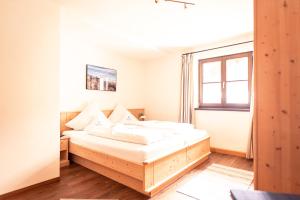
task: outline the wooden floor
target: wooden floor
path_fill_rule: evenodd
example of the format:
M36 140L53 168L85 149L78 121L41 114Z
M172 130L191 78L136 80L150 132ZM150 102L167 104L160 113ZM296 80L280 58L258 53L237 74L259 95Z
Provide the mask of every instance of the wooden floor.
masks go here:
M73 199L109 199L132 200L145 200L149 198L137 192L107 178L85 168L73 163L68 167L63 168L61 171L61 180L57 182L35 188L4 199L7 200L59 200L60 198ZM252 171L253 164L252 162L242 158L214 153L210 156L210 160L199 166L157 195L150 199L155 200L163 199L166 200L194 200L194 199L176 192L176 188L189 180L192 176L206 169L205 167L213 163L221 164L223 165Z

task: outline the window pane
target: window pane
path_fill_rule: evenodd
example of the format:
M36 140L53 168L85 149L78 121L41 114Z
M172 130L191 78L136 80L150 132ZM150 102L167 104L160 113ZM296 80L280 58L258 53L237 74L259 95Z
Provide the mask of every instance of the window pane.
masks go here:
M214 62L208 62L203 64L203 82L221 82L221 61L218 61Z
M226 60L226 81L241 80L248 80L248 57L243 57L239 58Z
M221 83L209 83L207 84L203 84L203 102L204 104L209 103L221 103Z
M248 98L248 81L239 81L235 82L227 82L226 85L226 99L227 103L242 104L248 104L249 99Z

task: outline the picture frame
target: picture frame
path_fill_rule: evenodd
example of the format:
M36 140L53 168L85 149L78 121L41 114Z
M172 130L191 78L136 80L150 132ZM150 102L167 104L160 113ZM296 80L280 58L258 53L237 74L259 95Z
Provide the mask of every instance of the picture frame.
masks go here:
M117 88L117 70L109 68L102 67L88 64L86 64L86 89L89 90L109 91L111 91L115 92Z

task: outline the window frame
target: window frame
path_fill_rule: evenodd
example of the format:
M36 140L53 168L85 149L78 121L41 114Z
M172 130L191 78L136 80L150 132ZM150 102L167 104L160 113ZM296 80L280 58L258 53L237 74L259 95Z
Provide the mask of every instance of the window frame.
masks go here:
M246 52L216 57L198 60L198 74L199 94L198 98L199 104L199 108L197 109L206 110L212 110L245 111L249 111L250 109L251 93L252 76L253 62L253 51L248 51L250 52ZM248 93L249 99L248 104L228 103L226 103L226 92L227 88L226 71L226 60L234 59L238 58L242 58L243 57L248 57ZM221 103L203 103L203 64L206 63L212 62L216 62L217 61L221 61L221 78L220 82L221 86ZM242 81L247 81L245 80L235 80L231 82Z

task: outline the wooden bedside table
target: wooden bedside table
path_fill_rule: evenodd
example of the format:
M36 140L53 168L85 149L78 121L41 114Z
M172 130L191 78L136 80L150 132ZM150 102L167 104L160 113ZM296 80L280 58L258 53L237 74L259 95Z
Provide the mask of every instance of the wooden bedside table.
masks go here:
M60 139L60 167L64 167L69 165L69 163L70 163L68 158L69 148L69 137L66 136L62 136Z

